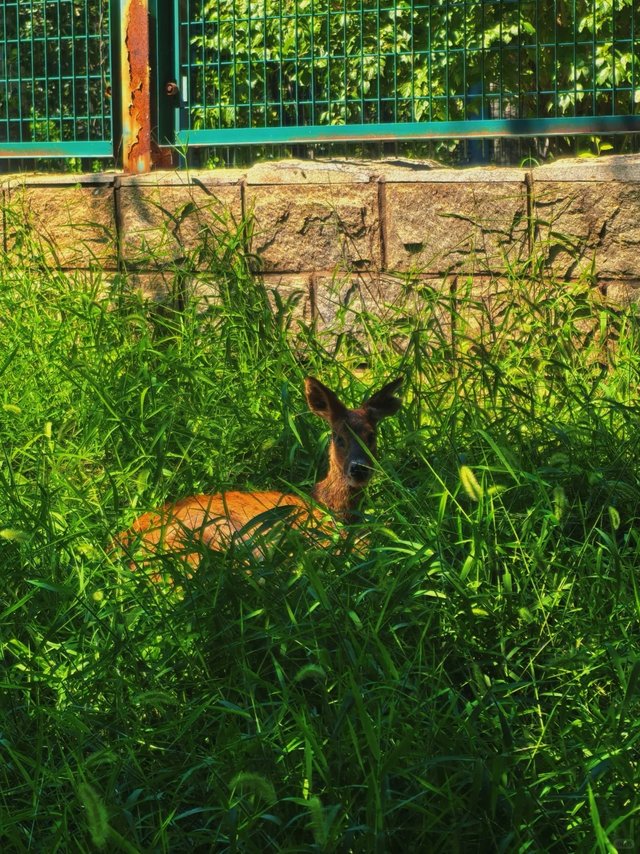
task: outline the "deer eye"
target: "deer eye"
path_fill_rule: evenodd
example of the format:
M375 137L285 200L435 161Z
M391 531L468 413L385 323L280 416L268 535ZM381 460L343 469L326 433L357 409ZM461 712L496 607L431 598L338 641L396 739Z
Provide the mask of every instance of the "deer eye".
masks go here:
M332 437L335 445L339 448L344 448L346 443L344 437L339 434L334 432Z

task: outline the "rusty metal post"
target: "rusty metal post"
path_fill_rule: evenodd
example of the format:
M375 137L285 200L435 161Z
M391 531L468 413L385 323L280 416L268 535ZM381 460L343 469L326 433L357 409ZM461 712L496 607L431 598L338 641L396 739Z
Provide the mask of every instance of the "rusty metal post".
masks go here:
M122 154L123 168L125 172L138 174L150 171L152 163L151 150L151 105L150 72L149 7L148 0L121 0L121 110L122 132Z

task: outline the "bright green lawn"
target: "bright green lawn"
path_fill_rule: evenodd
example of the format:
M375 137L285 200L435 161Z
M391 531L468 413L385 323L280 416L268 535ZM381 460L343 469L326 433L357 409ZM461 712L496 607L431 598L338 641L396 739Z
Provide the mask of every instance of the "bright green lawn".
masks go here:
M106 298L61 275L0 270L0 679L0 850L9 852L128 851L508 852L603 851L640 847L640 483L640 332L635 314L595 307L539 276L511 275L511 307L490 329L484 306L461 294L456 301L419 288L420 326L398 314L381 324L363 314L357 320L361 338L340 337L334 358L308 330L287 344L287 305L273 314L240 254L220 244L210 261L223 283L223 301L208 313L156 311L126 296ZM203 489L308 487L324 464L325 426L306 410L301 381L310 372L340 391L349 404L398 373L406 376L403 411L381 427L381 468L368 500L369 551L365 556L312 548L294 540L247 576L234 556L211 555L194 578L176 586L155 584L104 554L110 536L142 510ZM481 345L476 341L478 319L487 332Z

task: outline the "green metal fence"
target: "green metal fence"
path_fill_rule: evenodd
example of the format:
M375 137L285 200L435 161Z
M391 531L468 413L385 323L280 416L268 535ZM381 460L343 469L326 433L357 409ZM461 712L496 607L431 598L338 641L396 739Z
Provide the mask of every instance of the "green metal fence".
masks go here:
M635 0L498 0L289 0L173 0L176 48L174 74L180 94L174 102L174 128L178 142L197 145L439 137L616 133L640 130L640 3Z
M111 34L109 0L2 0L0 7L0 156L29 157L57 156L109 157L113 155L113 128L110 92L111 70Z
M8 0L0 5L0 156L58 156L109 157L122 149L126 166L127 134L134 104L133 144L150 136L151 125L161 145L224 145L408 138L601 134L640 131L640 0L311 0L134 0ZM131 79L112 81L121 108L114 117L111 95L112 74L127 65L117 60L135 57L138 69L151 69L151 85L130 70ZM147 4L153 21L150 56L145 26ZM142 103L155 91L155 114L150 118Z

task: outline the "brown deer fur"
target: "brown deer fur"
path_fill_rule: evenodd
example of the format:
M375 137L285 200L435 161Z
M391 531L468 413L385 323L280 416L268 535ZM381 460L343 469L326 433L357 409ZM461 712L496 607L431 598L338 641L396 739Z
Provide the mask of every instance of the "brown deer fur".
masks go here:
M127 554L133 569L138 562L143 564L155 555L171 553L179 555L193 567L199 563L203 547L218 551L226 551L233 542L250 540L266 517L262 515L281 507L289 525L297 528L326 530L326 510L342 521L350 521L373 471L371 463L375 457L377 427L380 420L397 412L402 402L393 395L403 380L399 379L386 385L356 409L349 409L340 401L336 394L313 377L305 380L306 397L310 410L330 423L332 432L327 476L314 486L312 503L297 495L272 490L255 492L232 491L210 495L196 495L163 506L160 510L145 513L137 518L129 529L115 536L113 546ZM287 515L286 507L296 508Z

